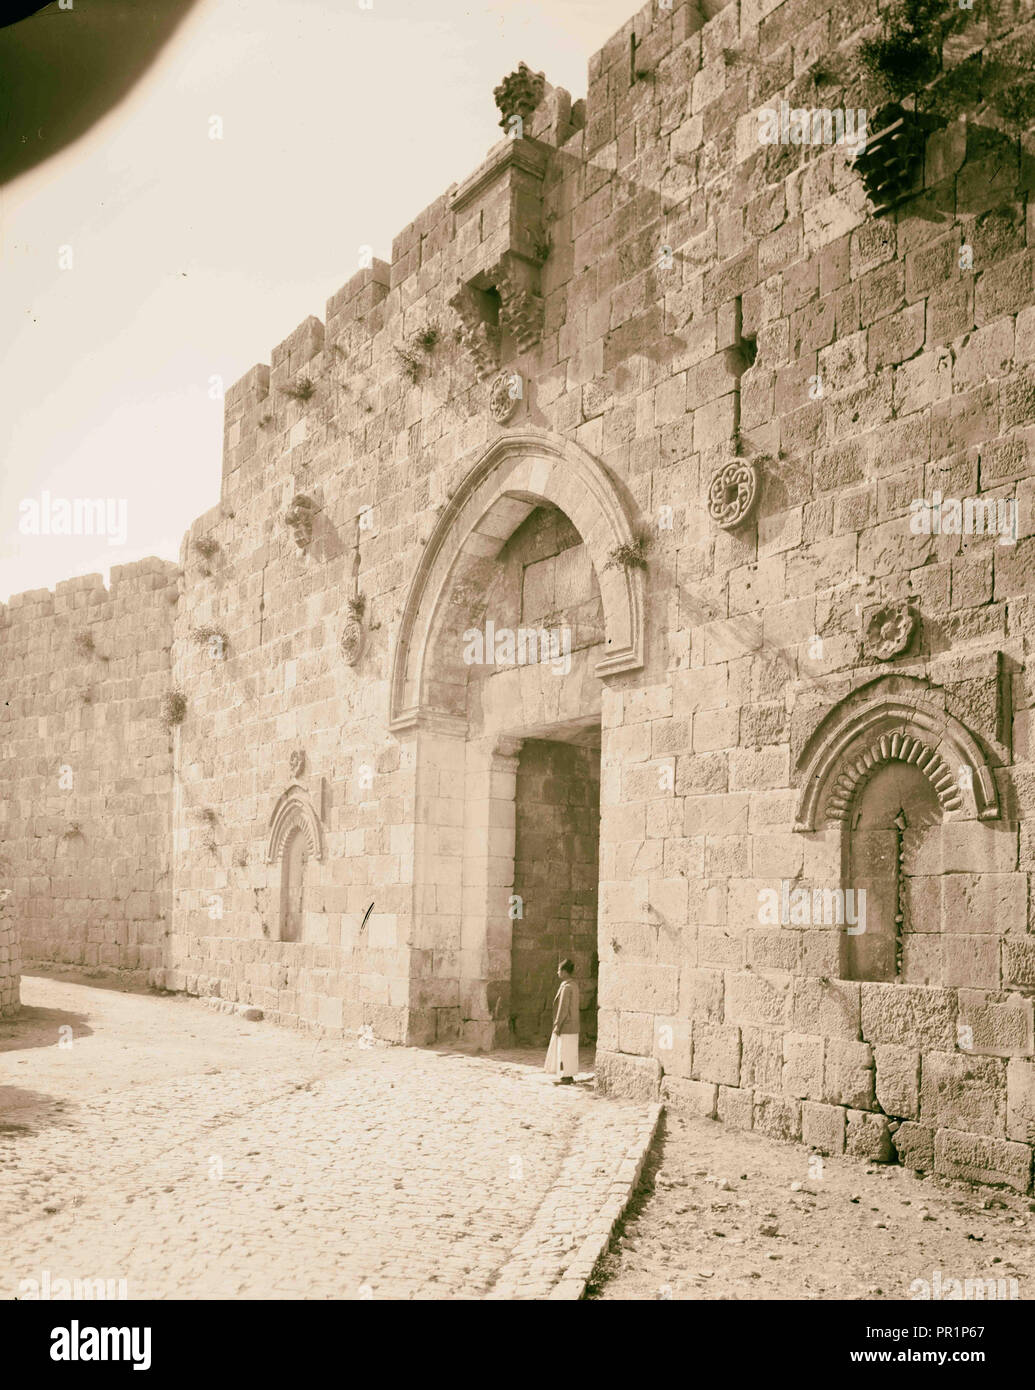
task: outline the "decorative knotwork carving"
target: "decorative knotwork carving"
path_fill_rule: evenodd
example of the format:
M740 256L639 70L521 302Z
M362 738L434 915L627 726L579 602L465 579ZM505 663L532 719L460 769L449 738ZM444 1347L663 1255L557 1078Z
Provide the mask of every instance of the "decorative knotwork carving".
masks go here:
M757 468L748 459L736 458L727 463L713 474L708 491L708 508L710 516L724 529L732 529L743 523L750 517L759 496L759 474Z
M897 732L882 736L860 755L854 758L841 769L827 796L825 813L828 820L844 820L858 789L881 767L895 760L914 765L929 780L945 812L961 810L963 802L957 778L936 750L914 736Z
M317 504L305 494L296 494L285 516L285 522L292 531L296 545L302 550L306 549L311 542L315 514L318 509Z
M521 388L521 377L515 372L502 372L493 381L489 395L489 409L494 419L501 425L507 423L514 414L522 395Z
M917 614L909 600L902 600L881 606L872 615L866 625L865 642L866 653L879 661L887 661L902 653L908 648L917 624Z
M541 101L545 91L545 73L534 73L522 60L516 70L507 76L494 90L494 100L501 114L499 125L505 129L509 129L512 116L518 115L523 121L531 116Z

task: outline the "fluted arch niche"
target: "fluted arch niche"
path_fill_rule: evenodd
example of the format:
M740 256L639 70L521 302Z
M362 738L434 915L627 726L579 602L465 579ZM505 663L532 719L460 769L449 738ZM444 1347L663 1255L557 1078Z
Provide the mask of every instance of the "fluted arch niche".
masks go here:
M290 833L297 829L303 837L308 857L319 860L323 857L322 831L318 815L308 794L302 786L295 784L288 788L279 798L271 814L267 842L266 863L273 863L282 857Z
M941 877L946 865L944 828L950 821L990 821L1000 816L995 778L976 739L938 703L942 695L914 678L895 676L861 689L836 706L820 723L797 760L802 782L796 829L806 832L835 833L840 875L838 913L830 924L843 928L837 942L838 974L847 979L942 984L938 934L943 931Z
M911 764L929 781L945 816L963 819L996 819L999 815L998 794L994 776L976 739L963 725L935 703L925 682L893 676L888 687L882 681L840 703L824 718L806 744L797 762L802 788L797 811L797 830L809 831L848 820L853 800L879 768L894 761Z

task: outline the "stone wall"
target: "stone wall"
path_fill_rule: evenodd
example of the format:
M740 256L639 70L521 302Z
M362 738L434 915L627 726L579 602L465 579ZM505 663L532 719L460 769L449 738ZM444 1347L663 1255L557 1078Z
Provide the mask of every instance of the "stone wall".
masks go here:
M58 596L23 595L4 612L3 642L16 642L15 798L4 828L29 941L61 929L84 955L90 902L113 903L108 867L117 842L132 844L149 922L166 862L171 922L161 977L169 986L255 1004L286 1022L421 1043L456 1038L484 1047L505 1040L511 1005L517 775L522 743L601 735L599 1080L612 1089L648 1092L772 1135L1028 1188L1035 1112L1031 705L1030 644L1035 360L1030 137L1003 136L987 98L1000 72L1031 67L1031 7L1002 5L945 47L947 69L980 55L984 80L927 140L913 193L877 216L843 147L759 143L760 107L877 107L852 55L879 22L875 6L839 10L825 0L742 0L711 13L676 0L642 9L591 60L585 105L550 87L521 130L399 233L388 261L369 264L228 392L221 501L186 536L168 674L161 632L132 621L151 701L167 683L186 699L172 751L169 842L160 841L169 747L141 736L140 757L104 823L116 840L91 842L77 874L52 872L71 821L44 784L77 724ZM569 670L471 666L463 634L516 614L575 629ZM1016 504L1017 538L918 529L916 504L936 496ZM302 940L278 941L282 848L295 828L307 842ZM874 894L871 949L823 904L887 877L895 896Z
M11 889L0 888L0 1018L16 1013L20 1006L20 953L10 909Z
M145 971L161 965L169 912L168 880L172 734L162 722L163 699L169 694L173 607L177 598L176 566L152 559L112 569L110 591L95 574L13 597L0 611L4 703L0 709L0 774L6 791L0 806L0 856L11 876L14 925L24 962L47 961Z

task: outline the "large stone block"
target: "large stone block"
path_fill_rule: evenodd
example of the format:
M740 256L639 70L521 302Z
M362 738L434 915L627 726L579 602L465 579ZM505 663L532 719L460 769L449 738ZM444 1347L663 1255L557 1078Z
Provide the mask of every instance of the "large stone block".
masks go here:
M1029 1192L1031 1184L1032 1150L1027 1144L940 1128L935 1135L935 1171L944 1175L973 1182L1003 1185L1021 1192Z
M846 1114L845 1152L877 1162L889 1162L892 1156L891 1137L886 1117L882 1115L849 1109Z
M845 1109L839 1106L805 1101L802 1106L801 1118L802 1128L802 1142L826 1157L843 1153L845 1144Z
M642 1100L652 1100L658 1097L661 1080L661 1067L656 1058L598 1051L596 1058L596 1081L599 1089L608 1094Z
M725 1019L732 1023L768 1026L782 1026L789 1018L791 998L791 978L750 973L727 973L725 985Z
M599 998L602 1005L615 1006L634 1012L670 1015L676 1013L678 990L678 969L674 966L602 961L600 965Z
M754 1092L749 1088L730 1087L721 1085L718 1087L717 1104L717 1117L728 1129L749 1130L753 1128L753 1114Z
M783 1068L784 1064L783 1035L780 1030L746 1026L741 1029L741 1063L740 1084L744 1087L752 1086L766 1092L777 1094L783 1089Z
M866 1043L840 1039L829 1039L826 1044L824 1067L823 1099L828 1102L858 1110L872 1110L874 1102L874 1062L871 1047Z
M1006 1132L1010 1139L1035 1145L1035 1062L1019 1058L1012 1058L1007 1065L1007 1115Z
M823 1100L823 1090L824 1040L819 1037L795 1034L786 1034L783 1039L784 1061L781 1089L785 1095L798 1099Z
M933 1170L935 1161L934 1146L935 1131L930 1128L907 1120L894 1129L892 1139L901 1164L906 1167L928 1172Z
M918 1049L892 1044L878 1044L873 1047L875 1067L875 1092L877 1101L884 1112L890 1116L909 1118L915 1118L919 1111L920 1055Z
M1031 1055L1033 1051L1033 1005L1032 999L1016 993L1006 997L989 995L981 991L960 989L958 997L958 1044L962 1050L973 1054L1005 1058Z
M861 985L861 1025L863 1038L872 1043L891 1043L928 1049L935 1048L952 1049L956 1044L956 1018L955 997L952 991L917 986L865 983Z
M859 984L828 978L807 979L797 978L793 981L791 1018L794 1031L848 1039L858 1039L860 1028L860 988Z
M787 1141L798 1141L801 1137L801 1102L781 1096L770 1096L755 1091L754 1101L753 1128L771 1137Z
M693 1063L692 1072L694 1079L709 1081L735 1087L740 1084L741 1037L740 1028L696 1020L693 1029Z
M717 1086L713 1083L700 1082L666 1075L661 1082L661 1099L667 1104L684 1111L709 1118L716 1118Z
M1005 1131L1006 1109L1006 1072L1004 1063L997 1059L931 1051L923 1054L921 1066L920 1120L933 1127L962 1130L991 1135L1003 1135Z

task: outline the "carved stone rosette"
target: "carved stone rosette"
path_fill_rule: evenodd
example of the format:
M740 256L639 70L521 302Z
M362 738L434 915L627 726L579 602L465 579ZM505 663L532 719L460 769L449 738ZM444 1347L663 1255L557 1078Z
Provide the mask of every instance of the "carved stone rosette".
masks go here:
M515 377L520 386L520 379L514 372L501 372L492 383L489 395L489 410L495 421L501 425L506 424L516 412L521 396L520 390L515 391Z
M708 498L708 508L710 516L723 529L733 529L748 520L758 500L760 489L760 480L757 468L748 459L736 458L727 463L713 474L709 487Z
M902 653L908 648L917 625L918 615L909 599L883 605L874 612L867 622L864 643L867 654L879 661L887 661Z

